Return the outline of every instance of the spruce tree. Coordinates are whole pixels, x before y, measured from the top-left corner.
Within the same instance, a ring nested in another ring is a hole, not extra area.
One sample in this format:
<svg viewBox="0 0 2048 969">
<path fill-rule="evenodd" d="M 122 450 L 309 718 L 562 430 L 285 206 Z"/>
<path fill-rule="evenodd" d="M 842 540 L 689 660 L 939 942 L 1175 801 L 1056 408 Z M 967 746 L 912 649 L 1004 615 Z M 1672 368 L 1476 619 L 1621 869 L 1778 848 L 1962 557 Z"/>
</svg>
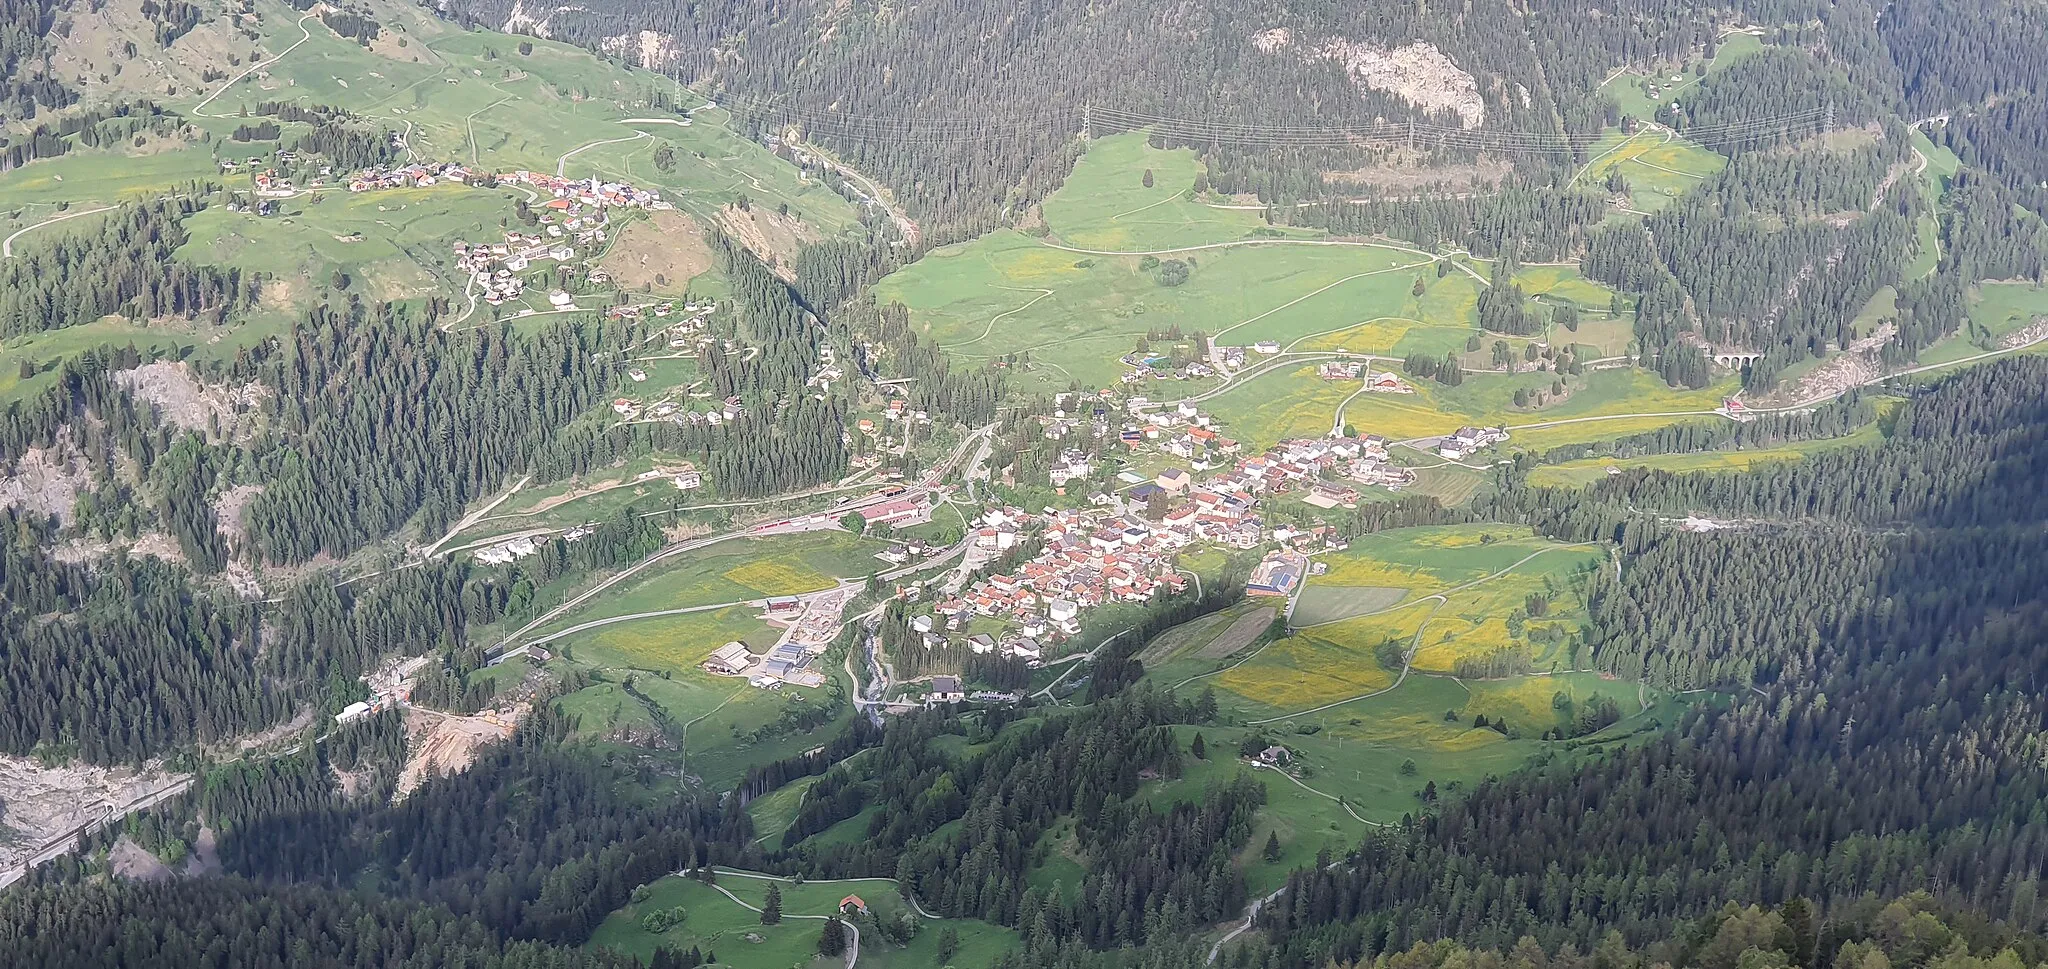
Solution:
<svg viewBox="0 0 2048 969">
<path fill-rule="evenodd" d="M 836 917 L 826 919 L 817 944 L 817 950 L 821 956 L 832 957 L 843 956 L 848 944 L 846 924 Z M 766 917 L 764 912 L 764 923 Z"/>
</svg>

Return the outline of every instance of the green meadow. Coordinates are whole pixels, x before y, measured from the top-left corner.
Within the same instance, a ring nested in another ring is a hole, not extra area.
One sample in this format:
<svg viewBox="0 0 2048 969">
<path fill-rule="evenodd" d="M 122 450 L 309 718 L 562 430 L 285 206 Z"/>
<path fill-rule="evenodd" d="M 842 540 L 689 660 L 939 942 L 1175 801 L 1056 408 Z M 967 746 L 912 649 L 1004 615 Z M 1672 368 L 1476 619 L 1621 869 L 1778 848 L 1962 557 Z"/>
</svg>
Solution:
<svg viewBox="0 0 2048 969">
<path fill-rule="evenodd" d="M 1545 487 L 1582 487 L 1593 483 L 1608 475 L 1608 469 L 1648 468 L 1676 473 L 1756 471 L 1763 465 L 1798 461 L 1813 453 L 1831 448 L 1861 446 L 1879 443 L 1884 436 L 1879 424 L 1871 424 L 1841 438 L 1796 442 L 1771 447 L 1696 453 L 1649 455 L 1627 458 L 1606 457 L 1577 460 L 1535 468 L 1528 476 L 1529 485 Z"/>
<path fill-rule="evenodd" d="M 1162 683 L 1213 686 L 1226 710 L 1250 720 L 1277 717 L 1394 687 L 1400 668 L 1383 662 L 1383 644 L 1393 643 L 1402 655 L 1413 649 L 1413 667 L 1420 673 L 1453 673 L 1460 663 L 1514 650 L 1527 654 L 1527 670 L 1568 670 L 1575 662 L 1570 645 L 1584 620 L 1583 575 L 1606 561 L 1599 548 L 1554 544 L 1517 525 L 1469 525 L 1398 529 L 1362 537 L 1345 550 L 1316 556 L 1328 571 L 1309 580 L 1295 608 L 1291 634 L 1242 655 L 1203 655 L 1198 646 L 1219 636 L 1223 621 L 1210 616 L 1163 635 L 1147 646 L 1149 676 Z M 1542 615 L 1529 615 L 1530 599 L 1544 599 Z"/>
<path fill-rule="evenodd" d="M 1644 127 L 1631 136 L 1612 128 L 1586 150 L 1590 160 L 1577 176 L 1579 183 L 1596 186 L 1603 185 L 1610 172 L 1618 171 L 1628 186 L 1631 207 L 1646 212 L 1656 211 L 1727 165 L 1725 158 L 1673 134 L 1667 129 Z"/>
<path fill-rule="evenodd" d="M 736 538 L 670 557 L 599 595 L 551 625 L 557 629 L 601 617 L 738 602 L 827 590 L 844 578 L 859 579 L 882 566 L 872 555 L 886 547 L 880 541 L 858 538 L 844 531 L 832 531 L 753 538 Z"/>
<path fill-rule="evenodd" d="M 1545 448 L 1574 441 L 1598 440 L 1648 430 L 1711 412 L 1736 385 L 1732 377 L 1698 391 L 1670 387 L 1648 372 L 1625 368 L 1591 370 L 1573 379 L 1570 395 L 1544 407 L 1514 407 L 1515 390 L 1546 391 L 1558 376 L 1545 370 L 1511 374 L 1468 372 L 1462 385 L 1450 388 L 1427 380 L 1413 381 L 1413 394 L 1357 394 L 1356 382 L 1322 380 L 1313 362 L 1277 368 L 1234 386 L 1203 404 L 1237 438 L 1256 448 L 1292 437 L 1319 436 L 1330 432 L 1339 403 L 1344 406 L 1344 423 L 1361 433 L 1377 433 L 1396 441 L 1442 435 L 1465 425 L 1502 426 L 1511 429 L 1507 447 Z"/>
<path fill-rule="evenodd" d="M 1661 65 L 1663 70 L 1620 71 L 1601 87 L 1601 91 L 1618 104 L 1623 114 L 1641 121 L 1653 121 L 1659 107 L 1683 95 L 1699 83 L 1699 77 L 1691 69 L 1692 65 L 1668 65 Z M 1709 73 L 1726 68 L 1763 49 L 1765 45 L 1760 37 L 1749 33 L 1730 33 L 1721 36 L 1714 57 L 1707 65 Z M 1675 83 L 1669 79 L 1676 73 L 1681 79 Z"/>
<path fill-rule="evenodd" d="M 1156 149 L 1149 146 L 1143 133 L 1127 133 L 1097 140 L 1077 164 L 1065 184 L 1042 205 L 1043 216 L 1057 240 L 1075 248 L 1123 251 L 1170 249 L 1239 240 L 1267 225 L 1258 211 L 1218 208 L 1193 199 L 1193 188 L 1202 168 L 1194 151 L 1187 149 Z"/>
<path fill-rule="evenodd" d="M 1994 339 L 2008 335 L 2048 316 L 2048 290 L 2031 282 L 1984 282 L 1977 285 L 1975 297 L 1970 303 L 1970 317 L 1972 324 L 1988 337 Z"/>
<path fill-rule="evenodd" d="M 1123 369 L 1116 360 L 1149 331 L 1202 331 L 1227 343 L 1290 342 L 1388 317 L 1419 315 L 1408 308 L 1417 271 L 1434 278 L 1433 257 L 1402 245 L 1319 239 L 1267 229 L 1254 213 L 1216 208 L 1187 199 L 1199 165 L 1191 152 L 1150 149 L 1140 133 L 1100 139 L 1082 159 L 1071 178 L 1042 206 L 1048 237 L 1004 229 L 967 243 L 941 248 L 880 282 L 877 298 L 904 303 L 919 330 L 957 357 L 974 360 L 1029 357 L 1029 381 L 1053 388 L 1077 379 L 1087 385 L 1110 386 Z M 1189 275 L 1182 285 L 1162 285 L 1153 263 L 1165 257 L 1188 263 Z M 1469 320 L 1469 303 L 1457 299 L 1459 321 Z M 1153 173 L 1153 188 L 1142 185 L 1147 169 Z"/>
<path fill-rule="evenodd" d="M 2005 282 L 1985 281 L 1972 288 L 1968 295 L 1969 324 L 1920 352 L 1918 362 L 1925 365 L 1950 363 L 1987 352 L 2001 338 L 2022 329 L 2037 319 L 2048 317 L 2048 292 L 2037 288 L 2030 282 Z"/>
<path fill-rule="evenodd" d="M 11 206 L 64 203 L 82 206 L 92 203 L 108 204 L 144 200 L 173 192 L 188 184 L 217 178 L 219 173 L 211 150 L 196 144 L 134 154 L 113 151 L 85 150 L 25 165 L 0 175 L 0 196 Z"/>
<path fill-rule="evenodd" d="M 857 894 L 872 914 L 848 918 L 860 932 L 860 965 L 895 969 L 949 965 L 962 969 L 984 969 L 1019 943 L 1015 931 L 972 919 L 923 919 L 919 934 L 901 946 L 884 941 L 875 927 L 875 919 L 899 920 L 910 908 L 887 878 L 779 884 L 724 870 L 715 875 L 716 888 L 677 875 L 657 880 L 639 894 L 639 900 L 610 915 L 593 934 L 587 947 L 605 947 L 646 960 L 659 947 L 717 952 L 718 965 L 757 969 L 844 965 L 843 960 L 816 957 L 816 944 L 824 922 L 815 916 L 837 915 L 841 900 Z M 780 889 L 784 919 L 779 925 L 763 926 L 757 912 L 745 906 L 763 907 L 771 883 Z M 648 931 L 647 913 L 680 911 L 684 917 L 659 933 Z M 949 927 L 959 936 L 959 947 L 949 960 L 939 960 L 939 935 Z"/>
<path fill-rule="evenodd" d="M 1184 746 L 1201 733 L 1208 751 L 1206 759 L 1185 758 L 1183 777 L 1150 782 L 1142 792 L 1154 806 L 1201 797 L 1202 791 L 1249 770 L 1267 789 L 1267 803 L 1256 813 L 1253 833 L 1236 859 L 1255 895 L 1283 885 L 1289 872 L 1312 864 L 1320 850 L 1342 851 L 1356 844 L 1375 825 L 1390 824 L 1432 808 L 1421 793 L 1433 783 L 1442 798 L 1493 775 L 1506 774 L 1563 745 L 1540 739 L 1544 731 L 1566 724 L 1595 695 L 1616 701 L 1625 719 L 1594 736 L 1620 739 L 1667 708 L 1660 696 L 1628 684 L 1585 673 L 1494 681 L 1458 681 L 1446 677 L 1414 676 L 1389 693 L 1324 713 L 1257 726 L 1182 726 L 1175 729 Z M 1285 745 L 1295 759 L 1287 774 L 1253 767 L 1238 757 L 1239 745 L 1250 736 L 1260 745 Z M 1281 843 L 1280 858 L 1268 861 L 1262 854 L 1269 834 Z M 1481 716 L 1508 724 L 1506 733 L 1474 723 Z"/>
<path fill-rule="evenodd" d="M 195 263 L 233 265 L 270 274 L 289 288 L 295 279 L 307 279 L 325 285 L 336 271 L 347 273 L 368 296 L 380 299 L 414 298 L 437 292 L 453 300 L 462 293 L 465 280 L 454 265 L 451 244 L 455 241 L 502 241 L 502 221 L 510 215 L 519 196 L 511 191 L 486 191 L 452 184 L 431 187 L 359 193 L 337 192 L 306 196 L 284 202 L 282 214 L 267 217 L 229 212 L 225 206 L 212 206 L 185 221 L 190 238 L 178 255 Z"/>
</svg>

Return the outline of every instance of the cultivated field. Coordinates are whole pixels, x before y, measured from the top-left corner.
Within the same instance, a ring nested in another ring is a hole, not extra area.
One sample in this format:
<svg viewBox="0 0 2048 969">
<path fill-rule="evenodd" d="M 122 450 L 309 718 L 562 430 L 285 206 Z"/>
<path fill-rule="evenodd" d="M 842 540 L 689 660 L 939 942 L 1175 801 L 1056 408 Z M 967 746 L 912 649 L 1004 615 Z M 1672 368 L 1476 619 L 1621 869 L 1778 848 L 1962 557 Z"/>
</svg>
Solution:
<svg viewBox="0 0 2048 969">
<path fill-rule="evenodd" d="M 1571 641 L 1583 619 L 1582 573 L 1605 562 L 1598 548 L 1558 546 L 1517 527 L 1475 525 L 1394 530 L 1362 538 L 1344 552 L 1320 555 L 1329 572 L 1310 580 L 1295 611 L 1293 635 L 1268 644 L 1243 661 L 1195 682 L 1216 687 L 1224 706 L 1252 719 L 1271 717 L 1360 696 L 1392 686 L 1401 668 L 1384 664 L 1382 652 L 1398 657 L 1413 648 L 1416 671 L 1451 673 L 1462 663 L 1513 650 L 1526 656 L 1527 669 L 1548 670 L 1569 664 Z M 1153 673 L 1170 684 L 1205 670 L 1190 662 Z M 1538 618 L 1527 615 L 1531 596 L 1543 598 L 1546 612 Z"/>
</svg>

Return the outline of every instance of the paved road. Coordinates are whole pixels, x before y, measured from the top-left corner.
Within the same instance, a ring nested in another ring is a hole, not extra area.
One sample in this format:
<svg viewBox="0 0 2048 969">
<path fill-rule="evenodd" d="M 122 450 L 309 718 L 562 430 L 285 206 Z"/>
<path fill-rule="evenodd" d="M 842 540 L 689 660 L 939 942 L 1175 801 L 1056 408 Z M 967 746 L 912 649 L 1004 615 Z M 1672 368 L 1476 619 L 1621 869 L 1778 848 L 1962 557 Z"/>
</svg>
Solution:
<svg viewBox="0 0 2048 969">
<path fill-rule="evenodd" d="M 100 213 L 112 210 L 117 206 L 108 205 L 90 209 L 67 212 L 16 231 L 0 241 L 0 257 L 14 259 L 13 244 L 21 236 L 36 229 L 67 220 Z"/>
<path fill-rule="evenodd" d="M 1246 913 L 1240 924 L 1227 933 L 1212 946 L 1206 961 L 1211 964 L 1216 962 L 1223 946 L 1251 929 L 1256 918 L 1264 906 L 1271 903 L 1284 893 L 1286 888 L 1282 887 L 1262 898 L 1252 901 L 1247 907 Z"/>
<path fill-rule="evenodd" d="M 667 559 L 737 538 L 760 537 L 816 530 L 792 523 L 812 517 L 807 515 L 764 523 L 718 535 L 684 541 L 667 546 L 635 564 L 612 574 L 590 588 L 535 618 L 499 641 L 488 651 L 493 657 L 508 650 L 515 641 L 571 612 L 610 588 Z M 917 486 L 897 496 L 875 494 L 836 504 L 827 515 L 836 516 L 875 504 L 896 500 L 910 494 L 929 494 L 967 455 L 974 446 L 995 429 L 991 423 L 975 430 L 964 437 L 947 459 L 933 469 Z M 828 521 L 823 527 L 838 527 Z"/>
<path fill-rule="evenodd" d="M 183 777 L 157 790 L 141 795 L 119 808 L 108 808 L 102 814 L 51 839 L 19 865 L 0 871 L 0 890 L 26 876 L 30 869 L 45 864 L 69 853 L 77 847 L 79 839 L 89 833 L 119 822 L 129 815 L 156 805 L 189 789 L 194 781 L 192 777 Z"/>
</svg>

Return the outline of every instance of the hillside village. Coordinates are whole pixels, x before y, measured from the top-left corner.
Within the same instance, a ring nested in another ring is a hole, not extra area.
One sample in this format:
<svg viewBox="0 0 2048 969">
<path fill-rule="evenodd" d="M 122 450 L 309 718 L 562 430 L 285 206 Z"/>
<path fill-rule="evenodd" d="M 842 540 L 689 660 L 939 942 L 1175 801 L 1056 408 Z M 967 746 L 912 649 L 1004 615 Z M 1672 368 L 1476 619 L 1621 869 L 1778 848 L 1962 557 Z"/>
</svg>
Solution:
<svg viewBox="0 0 2048 969">
<path fill-rule="evenodd" d="M 1398 491 L 1417 483 L 1417 463 L 1394 458 L 1392 441 L 1374 432 L 1288 439 L 1254 454 L 1194 400 L 1156 401 L 1144 395 L 1145 386 L 1243 376 L 1283 353 L 1276 340 L 1233 345 L 1167 330 L 1121 358 L 1120 388 L 1057 395 L 1051 412 L 1034 418 L 1041 438 L 1058 446 L 1042 480 L 1020 480 L 1007 468 L 1000 484 L 1016 493 L 1048 488 L 1054 501 L 1032 511 L 993 493 L 977 502 L 958 567 L 896 588 L 914 606 L 909 626 L 928 649 L 946 644 L 1039 666 L 1066 653 L 1091 613 L 1109 606 L 1149 604 L 1186 593 L 1192 573 L 1176 564 L 1182 555 L 1208 547 L 1242 555 L 1267 548 L 1247 579 L 1248 595 L 1290 597 L 1318 567 L 1308 555 L 1343 546 L 1328 526 L 1288 524 L 1316 513 L 1357 507 L 1363 489 Z M 619 210 L 674 208 L 658 192 L 595 177 L 575 179 L 528 170 L 491 172 L 456 163 L 414 163 L 352 172 L 340 182 L 351 194 L 454 185 L 518 188 L 528 194 L 521 221 L 494 238 L 450 240 L 449 252 L 476 299 L 492 307 L 524 304 L 531 284 L 547 281 L 546 311 L 583 311 L 568 285 L 571 263 L 582 281 L 603 286 L 610 278 L 587 262 L 616 236 Z M 653 361 L 745 349 L 714 333 L 715 299 L 625 301 L 603 308 L 606 319 L 643 324 L 647 353 L 625 369 L 626 391 L 609 403 L 620 424 L 668 421 L 702 428 L 731 424 L 747 416 L 745 401 L 710 394 L 695 383 L 633 391 L 649 381 Z M 766 650 L 735 640 L 712 652 L 702 668 L 765 689 L 824 684 L 814 659 L 830 642 L 851 593 L 838 588 L 828 593 L 768 600 L 761 617 L 785 633 Z M 855 471 L 900 479 L 890 463 L 913 457 L 912 442 L 933 432 L 933 415 L 885 392 L 878 410 L 854 419 L 846 437 Z M 935 495 L 923 490 L 888 496 L 857 511 L 869 528 L 914 531 L 935 521 Z M 1414 394 L 1404 375 L 1371 368 L 1371 358 L 1317 362 L 1315 376 L 1377 394 Z M 1508 439 L 1502 429 L 1466 427 L 1437 439 L 1402 442 L 1413 454 L 1458 463 Z M 537 554 L 550 539 L 527 534 L 471 551 L 480 564 L 502 565 Z M 664 483 L 686 494 L 714 484 L 691 462 L 640 472 L 630 484 Z M 251 171 L 261 198 L 286 199 L 334 177 L 324 168 L 304 189 L 271 170 Z M 876 555 L 885 565 L 901 567 L 939 548 L 911 539 Z M 826 392 L 846 375 L 826 346 L 807 385 Z M 833 164 L 795 145 L 774 145 L 808 171 L 835 173 Z M 843 176 L 841 191 L 867 207 L 884 205 Z M 588 522 L 557 533 L 564 542 L 579 542 L 596 527 Z M 1276 523 L 1261 509 L 1276 500 L 1292 509 Z"/>
</svg>

